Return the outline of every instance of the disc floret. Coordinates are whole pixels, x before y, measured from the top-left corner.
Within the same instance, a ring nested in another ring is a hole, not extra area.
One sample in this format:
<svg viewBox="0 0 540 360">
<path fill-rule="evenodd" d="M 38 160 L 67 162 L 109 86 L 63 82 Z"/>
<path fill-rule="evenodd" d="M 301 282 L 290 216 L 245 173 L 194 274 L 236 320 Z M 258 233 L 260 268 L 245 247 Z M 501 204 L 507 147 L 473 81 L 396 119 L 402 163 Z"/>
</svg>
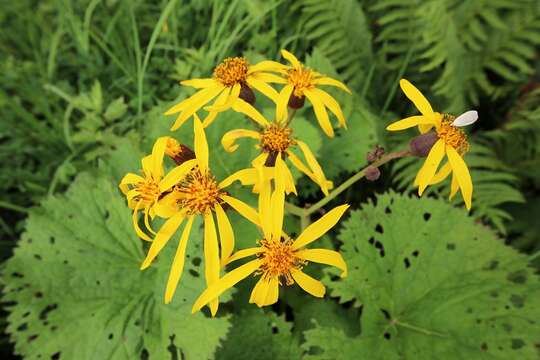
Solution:
<svg viewBox="0 0 540 360">
<path fill-rule="evenodd" d="M 290 285 L 294 284 L 294 280 L 291 274 L 292 269 L 300 270 L 305 265 L 306 261 L 299 258 L 296 254 L 296 250 L 293 249 L 293 241 L 282 237 L 279 241 L 262 239 L 258 241 L 263 250 L 258 256 L 262 263 L 258 273 L 267 279 L 274 278 L 278 278 L 281 285 Z"/>
<path fill-rule="evenodd" d="M 221 198 L 222 192 L 219 188 L 218 184 L 213 175 L 208 173 L 204 174 L 198 169 L 194 169 L 182 182 L 182 183 L 176 186 L 175 190 L 179 195 L 179 207 L 186 210 L 189 215 L 193 215 L 206 214 L 212 211 L 216 205 L 222 203 Z"/>
<path fill-rule="evenodd" d="M 313 71 L 304 67 L 288 69 L 287 76 L 287 80 L 288 84 L 294 86 L 293 95 L 299 98 L 304 97 L 304 90 L 310 90 L 315 88 L 315 84 L 313 82 Z"/>
<path fill-rule="evenodd" d="M 469 144 L 465 132 L 460 128 L 452 125 L 452 123 L 455 119 L 455 116 L 447 114 L 444 114 L 439 127 L 436 129 L 438 138 L 443 140 L 445 144 L 454 148 L 460 155 L 464 155 L 469 149 Z"/>
<path fill-rule="evenodd" d="M 215 68 L 213 73 L 215 78 L 225 86 L 232 86 L 236 84 L 240 84 L 245 83 L 248 73 L 249 64 L 247 60 L 243 57 L 230 57 L 225 59 Z"/>
<path fill-rule="evenodd" d="M 296 144 L 295 140 L 292 137 L 292 129 L 275 123 L 270 123 L 265 129 L 262 133 L 260 139 L 260 145 L 263 151 L 271 153 L 281 153 L 287 151 L 288 148 Z"/>
</svg>

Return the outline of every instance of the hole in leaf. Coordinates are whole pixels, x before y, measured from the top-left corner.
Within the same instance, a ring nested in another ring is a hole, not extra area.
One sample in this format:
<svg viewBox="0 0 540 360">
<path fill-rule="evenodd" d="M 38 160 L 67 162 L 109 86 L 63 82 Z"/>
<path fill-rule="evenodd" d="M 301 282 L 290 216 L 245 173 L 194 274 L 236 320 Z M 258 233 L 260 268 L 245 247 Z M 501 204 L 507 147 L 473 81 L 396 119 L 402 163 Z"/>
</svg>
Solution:
<svg viewBox="0 0 540 360">
<path fill-rule="evenodd" d="M 420 251 L 416 250 L 412 252 L 412 254 L 414 257 L 418 257 L 419 253 L 419 252 Z"/>
<path fill-rule="evenodd" d="M 32 335 L 28 337 L 28 342 L 31 342 L 38 338 L 38 337 L 37 333 L 36 335 Z"/>
<path fill-rule="evenodd" d="M 43 297 L 43 293 L 39 291 L 35 293 L 35 297 L 37 298 L 41 298 Z"/>
<path fill-rule="evenodd" d="M 408 269 L 410 266 L 410 262 L 408 258 L 406 256 L 404 259 L 404 264 L 406 269 Z"/>
<path fill-rule="evenodd" d="M 391 214 L 392 212 L 390 208 L 390 207 L 387 206 L 385 209 L 385 213 L 387 214 Z"/>
<path fill-rule="evenodd" d="M 61 352 L 57 352 L 51 356 L 51 360 L 59 360 L 61 355 Z"/>
<path fill-rule="evenodd" d="M 521 339 L 512 339 L 512 341 L 511 345 L 512 349 L 516 350 L 522 348 L 525 344 L 525 342 Z"/>
<path fill-rule="evenodd" d="M 37 254 L 36 255 L 35 253 L 34 258 L 38 260 L 42 260 L 42 259 L 41 255 Z"/>
<path fill-rule="evenodd" d="M 279 330 L 276 324 L 272 323 L 274 324 L 271 324 L 272 335 L 273 334 L 278 334 Z"/>
<path fill-rule="evenodd" d="M 145 347 L 141 352 L 140 356 L 140 360 L 148 360 L 149 358 L 149 353 L 147 349 Z"/>
<path fill-rule="evenodd" d="M 379 254 L 382 258 L 383 257 L 385 256 L 385 252 L 384 247 L 382 243 L 378 241 L 375 241 L 375 245 L 374 243 L 375 248 L 379 250 Z"/>
<path fill-rule="evenodd" d="M 381 309 L 381 311 L 383 314 L 385 318 L 385 319 L 389 320 L 391 319 L 391 315 L 390 314 L 387 310 L 383 309 Z"/>
<path fill-rule="evenodd" d="M 108 335 L 108 339 L 111 340 L 113 339 L 113 333 L 111 333 Z"/>
<path fill-rule="evenodd" d="M 369 237 L 371 238 L 367 241 L 372 245 L 374 245 L 375 241 L 374 237 Z"/>
<path fill-rule="evenodd" d="M 199 277 L 199 273 L 196 271 L 192 269 L 190 269 L 189 272 L 192 276 L 197 277 Z"/>
<path fill-rule="evenodd" d="M 391 338 L 391 334 L 387 332 L 384 333 L 384 337 L 386 340 L 390 340 Z"/>
<path fill-rule="evenodd" d="M 18 328 L 17 326 L 17 331 L 23 331 L 27 330 L 28 326 L 28 324 L 26 323 L 21 324 Z"/>
<path fill-rule="evenodd" d="M 104 217 L 105 221 L 106 220 L 108 219 L 110 215 L 108 210 L 105 210 Z"/>
<path fill-rule="evenodd" d="M 39 316 L 39 319 L 42 320 L 46 320 L 48 313 L 58 308 L 57 304 L 50 304 L 52 305 L 47 305 L 41 312 Z"/>
<path fill-rule="evenodd" d="M 482 351 L 487 351 L 488 349 L 488 347 L 486 343 L 482 343 L 480 348 L 481 348 Z"/>
<path fill-rule="evenodd" d="M 377 224 L 375 228 L 375 231 L 381 234 L 385 233 L 384 232 L 382 225 L 378 224 Z"/>
<path fill-rule="evenodd" d="M 196 257 L 192 259 L 192 264 L 195 266 L 199 266 L 201 263 L 201 259 L 200 257 Z"/>
<path fill-rule="evenodd" d="M 14 277 L 18 278 L 22 278 L 25 276 L 22 274 L 17 272 L 13 272 L 12 275 Z"/>
<path fill-rule="evenodd" d="M 446 248 L 451 251 L 455 250 L 456 246 L 456 245 L 452 243 L 448 243 Z"/>
<path fill-rule="evenodd" d="M 22 317 L 25 318 L 30 315 L 30 312 L 25 312 L 27 313 L 24 313 Z"/>
<path fill-rule="evenodd" d="M 521 270 L 508 274 L 507 279 L 512 282 L 515 283 L 521 284 L 526 283 L 527 279 L 527 275 L 525 271 L 524 270 Z"/>
<path fill-rule="evenodd" d="M 426 212 L 426 213 L 423 214 L 423 217 L 425 221 L 427 221 L 431 218 L 431 214 Z"/>
<path fill-rule="evenodd" d="M 55 237 L 53 236 L 52 235 L 49 239 L 49 241 L 51 245 L 55 243 Z"/>
</svg>

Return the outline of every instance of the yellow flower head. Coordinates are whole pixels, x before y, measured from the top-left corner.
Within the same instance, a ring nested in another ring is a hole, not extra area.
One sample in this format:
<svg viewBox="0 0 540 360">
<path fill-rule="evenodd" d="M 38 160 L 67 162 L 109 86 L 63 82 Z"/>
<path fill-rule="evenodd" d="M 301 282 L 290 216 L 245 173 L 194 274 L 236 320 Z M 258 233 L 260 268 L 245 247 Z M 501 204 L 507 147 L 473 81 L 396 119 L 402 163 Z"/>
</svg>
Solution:
<svg viewBox="0 0 540 360">
<path fill-rule="evenodd" d="M 276 116 L 279 121 L 283 121 L 287 116 L 287 106 L 295 108 L 302 107 L 306 97 L 311 102 L 317 119 L 324 132 L 330 137 L 334 137 L 334 131 L 329 119 L 327 108 L 336 116 L 339 126 L 346 127 L 346 123 L 340 106 L 336 100 L 329 94 L 325 91 L 319 88 L 320 85 L 328 85 L 337 87 L 351 94 L 349 89 L 341 82 L 331 78 L 322 75 L 309 68 L 304 67 L 293 54 L 285 50 L 281 50 L 281 55 L 291 63 L 284 69 L 276 69 L 283 76 L 280 81 L 271 80 L 285 85 L 281 91 L 277 103 L 277 111 Z"/>
<path fill-rule="evenodd" d="M 336 251 L 325 249 L 306 249 L 306 246 L 318 239 L 337 223 L 349 206 L 343 205 L 337 207 L 309 226 L 294 240 L 289 238 L 282 230 L 284 211 L 284 197 L 283 184 L 278 179 L 275 191 L 271 191 L 269 183 L 261 189 L 261 194 L 259 198 L 259 215 L 262 238 L 258 242 L 259 246 L 238 251 L 232 255 L 228 262 L 252 256 L 256 258 L 228 273 L 205 290 L 196 301 L 191 309 L 193 313 L 197 312 L 205 305 L 234 285 L 251 274 L 261 276 L 252 291 L 249 302 L 254 303 L 260 307 L 273 304 L 278 301 L 279 286 L 290 285 L 296 283 L 305 291 L 316 297 L 323 297 L 325 293 L 325 287 L 321 282 L 304 273 L 302 270 L 310 261 L 334 266 L 342 270 L 342 277 L 347 276 L 347 267 L 341 255 Z"/>
<path fill-rule="evenodd" d="M 141 270 L 148 268 L 152 262 L 184 221 L 185 223 L 168 279 L 165 295 L 165 303 L 169 303 L 172 299 L 183 270 L 185 253 L 194 218 L 199 215 L 204 219 L 204 254 L 205 274 L 207 285 L 211 286 L 219 279 L 220 269 L 230 257 L 234 248 L 234 232 L 222 205 L 227 204 L 252 222 L 258 222 L 257 212 L 243 202 L 228 195 L 224 190 L 225 185 L 216 181 L 209 167 L 209 159 L 208 146 L 204 129 L 198 117 L 196 115 L 194 121 L 195 145 L 195 159 L 189 160 L 171 171 L 168 176 L 174 182 L 166 184 L 168 191 L 158 200 L 154 210 L 157 215 L 168 219 L 154 237 L 146 257 L 141 266 Z M 210 303 L 210 308 L 213 315 L 217 310 L 219 301 L 216 297 Z M 214 215 L 217 222 L 220 238 L 220 246 L 218 240 Z M 221 247 L 221 262 L 219 251 Z"/>
<path fill-rule="evenodd" d="M 407 97 L 411 100 L 422 115 L 412 116 L 395 122 L 388 126 L 387 130 L 394 131 L 406 129 L 411 127 L 418 126 L 421 133 L 425 133 L 434 128 L 438 139 L 431 149 L 422 167 L 416 176 L 415 183 L 419 188 L 420 196 L 424 192 L 428 185 L 432 185 L 443 181 L 452 173 L 450 200 L 460 189 L 467 209 L 471 210 L 473 187 L 471 177 L 466 164 L 462 158 L 469 149 L 466 133 L 460 128 L 473 123 L 478 119 L 477 111 L 469 111 L 457 117 L 451 115 L 434 112 L 429 102 L 416 87 L 403 78 L 400 82 L 401 88 Z M 437 171 L 446 153 L 448 161 Z"/>
<path fill-rule="evenodd" d="M 319 186 L 326 196 L 333 187 L 333 183 L 326 178 L 321 167 L 307 144 L 295 138 L 292 129 L 282 122 L 270 122 L 257 112 L 257 116 L 263 128 L 258 131 L 243 129 L 238 129 L 227 132 L 222 139 L 222 144 L 226 151 L 233 152 L 239 148 L 235 141 L 246 136 L 260 141 L 256 146 L 261 150 L 261 154 L 253 161 L 254 168 L 242 170 L 232 175 L 226 181 L 231 182 L 238 180 L 244 185 L 257 185 L 259 179 L 256 168 L 265 166 L 265 172 L 280 172 L 285 177 L 286 181 L 285 189 L 287 193 L 296 193 L 294 182 L 291 172 L 286 165 L 279 169 L 275 165 L 277 158 L 285 159 Z M 305 159 L 306 164 L 291 150 L 299 149 Z M 272 173 L 267 176 L 273 177 Z"/>
<path fill-rule="evenodd" d="M 133 222 L 134 228 L 138 236 L 144 240 L 151 241 L 151 238 L 138 226 L 138 210 L 144 211 L 144 220 L 146 228 L 150 233 L 155 234 L 149 223 L 149 215 L 152 219 L 156 214 L 156 207 L 159 197 L 173 186 L 178 177 L 178 174 L 189 171 L 195 164 L 194 160 L 189 160 L 169 173 L 164 179 L 163 176 L 163 158 L 166 151 L 168 142 L 170 138 L 166 137 L 161 137 L 155 143 L 153 147 L 152 154 L 147 156 L 142 159 L 142 176 L 133 173 L 129 173 L 124 176 L 119 185 L 120 189 L 127 198 L 129 208 L 134 209 L 133 214 Z"/>
<path fill-rule="evenodd" d="M 246 59 L 242 57 L 227 58 L 214 69 L 212 78 L 186 80 L 181 82 L 182 85 L 193 87 L 200 90 L 190 97 L 182 101 L 168 110 L 165 115 L 179 114 L 171 129 L 173 132 L 198 111 L 210 102 L 215 99 L 211 106 L 204 108 L 210 112 L 202 123 L 204 127 L 208 126 L 216 117 L 218 113 L 231 108 L 235 111 L 249 115 L 255 108 L 249 103 L 255 100 L 253 88 L 276 102 L 278 98 L 278 93 L 268 83 L 279 77 L 266 71 L 278 71 L 285 68 L 282 64 L 272 61 L 263 61 L 251 66 Z"/>
</svg>

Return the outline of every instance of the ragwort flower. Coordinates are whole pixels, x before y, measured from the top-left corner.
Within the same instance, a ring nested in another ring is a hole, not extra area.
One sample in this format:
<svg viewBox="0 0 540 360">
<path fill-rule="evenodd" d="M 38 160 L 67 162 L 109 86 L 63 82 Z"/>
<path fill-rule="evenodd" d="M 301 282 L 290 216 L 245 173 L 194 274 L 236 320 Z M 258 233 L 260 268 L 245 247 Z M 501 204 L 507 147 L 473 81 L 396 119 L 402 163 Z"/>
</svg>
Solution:
<svg viewBox="0 0 540 360">
<path fill-rule="evenodd" d="M 280 157 L 284 159 L 288 159 L 293 166 L 306 175 L 319 186 L 325 195 L 328 195 L 328 191 L 334 187 L 332 181 L 327 180 L 321 167 L 307 144 L 293 137 L 292 130 L 288 125 L 283 122 L 270 122 L 261 115 L 259 117 L 263 123 L 263 127 L 258 131 L 243 129 L 238 129 L 227 132 L 222 139 L 222 144 L 226 151 L 230 152 L 234 152 L 238 147 L 236 140 L 247 137 L 260 141 L 256 146 L 261 149 L 261 153 L 253 162 L 254 168 L 241 170 L 227 179 L 231 182 L 235 180 L 239 180 L 245 185 L 256 185 L 257 176 L 255 168 L 264 166 L 264 171 L 283 171 L 286 180 L 285 187 L 287 193 L 291 192 L 296 193 L 293 177 L 286 165 L 282 170 L 278 170 L 275 166 L 276 158 Z M 307 163 L 307 165 L 291 150 L 297 147 L 302 153 Z"/>
<path fill-rule="evenodd" d="M 155 209 L 160 196 L 174 186 L 177 180 L 190 170 L 195 164 L 195 160 L 188 160 L 170 172 L 167 176 L 163 177 L 163 160 L 164 154 L 167 150 L 168 137 L 161 137 L 155 142 L 151 155 L 145 156 L 142 160 L 142 176 L 132 173 L 126 174 L 120 182 L 119 187 L 128 200 L 128 207 L 133 209 L 133 225 L 137 235 L 144 240 L 153 241 L 138 225 L 138 210 L 144 211 L 144 221 L 146 228 L 151 234 L 156 235 L 149 224 L 149 216 L 153 219 L 156 214 Z"/>
<path fill-rule="evenodd" d="M 228 195 L 221 184 L 216 181 L 209 168 L 209 159 L 208 146 L 204 129 L 198 117 L 196 115 L 194 121 L 195 144 L 194 149 L 196 159 L 191 171 L 184 173 L 182 177 L 177 177 L 171 191 L 159 199 L 155 209 L 157 215 L 168 219 L 156 235 L 141 266 L 141 270 L 148 268 L 154 259 L 185 220 L 184 226 L 168 279 L 165 295 L 165 303 L 169 303 L 172 299 L 183 270 L 186 249 L 194 218 L 199 215 L 204 219 L 204 254 L 205 274 L 207 285 L 211 287 L 219 278 L 221 265 L 228 260 L 234 248 L 234 232 L 222 205 L 227 204 L 249 220 L 258 224 L 257 212 L 241 201 Z M 219 303 L 217 297 L 210 302 L 211 313 L 215 314 Z M 218 241 L 214 218 L 215 213 L 220 239 L 220 247 Z M 219 248 L 221 248 L 221 264 L 220 263 Z"/>
<path fill-rule="evenodd" d="M 268 79 L 273 82 L 285 84 L 279 95 L 277 103 L 276 117 L 281 122 L 287 115 L 287 106 L 294 108 L 298 108 L 302 107 L 306 97 L 311 103 L 317 119 L 321 127 L 327 136 L 334 137 L 334 131 L 329 119 L 327 108 L 336 116 L 339 126 L 346 128 L 346 122 L 339 104 L 332 96 L 325 91 L 319 88 L 320 85 L 328 85 L 337 87 L 345 91 L 350 94 L 351 92 L 346 85 L 339 81 L 323 75 L 302 65 L 295 56 L 286 50 L 281 50 L 282 56 L 292 64 L 284 69 L 278 69 L 278 72 L 282 74 L 282 78 L 278 81 L 274 79 Z"/>
<path fill-rule="evenodd" d="M 284 68 L 282 64 L 272 61 L 263 61 L 251 66 L 246 59 L 242 57 L 225 58 L 226 59 L 214 69 L 212 78 L 186 80 L 181 82 L 182 85 L 193 87 L 200 90 L 190 97 L 182 101 L 168 110 L 165 115 L 179 114 L 171 129 L 173 131 L 177 129 L 200 109 L 215 98 L 214 104 L 206 109 L 210 112 L 203 122 L 204 127 L 208 126 L 214 120 L 218 113 L 231 108 L 236 111 L 248 115 L 256 109 L 249 103 L 254 103 L 255 97 L 252 87 L 276 102 L 278 97 L 277 91 L 267 84 L 270 80 L 278 77 L 266 71 L 277 71 Z"/>
<path fill-rule="evenodd" d="M 401 88 L 407 97 L 411 100 L 422 115 L 409 117 L 398 121 L 388 126 L 387 130 L 394 131 L 406 129 L 411 127 L 418 126 L 421 133 L 425 133 L 434 128 L 437 138 L 428 155 L 423 165 L 416 176 L 415 183 L 419 188 L 419 196 L 423 193 L 428 186 L 443 181 L 452 173 L 450 197 L 451 199 L 460 189 L 467 209 L 471 210 L 473 186 L 470 174 L 466 164 L 462 158 L 469 149 L 469 145 L 466 134 L 460 127 L 474 123 L 478 119 L 477 111 L 469 111 L 457 117 L 451 115 L 434 112 L 430 104 L 417 88 L 404 78 L 400 82 Z M 446 153 L 448 161 L 437 171 Z"/>
<path fill-rule="evenodd" d="M 220 279 L 211 285 L 201 294 L 192 307 L 194 313 L 240 281 L 254 273 L 261 277 L 252 291 L 249 302 L 254 303 L 260 307 L 273 304 L 278 301 L 279 286 L 290 285 L 296 283 L 304 290 L 315 297 L 323 297 L 325 293 L 325 287 L 321 282 L 304 273 L 301 269 L 310 262 L 332 265 L 342 270 L 342 277 L 347 276 L 347 267 L 341 255 L 336 251 L 325 249 L 309 249 L 305 247 L 322 236 L 337 223 L 349 206 L 343 205 L 336 207 L 308 227 L 294 240 L 290 239 L 282 230 L 284 211 L 284 194 L 282 186 L 276 185 L 275 191 L 271 192 L 270 186 L 266 184 L 261 190 L 261 194 L 259 198 L 259 212 L 260 224 L 263 238 L 257 242 L 260 246 L 241 250 L 232 255 L 228 262 L 251 256 L 256 256 L 256 258 L 226 274 Z"/>
</svg>

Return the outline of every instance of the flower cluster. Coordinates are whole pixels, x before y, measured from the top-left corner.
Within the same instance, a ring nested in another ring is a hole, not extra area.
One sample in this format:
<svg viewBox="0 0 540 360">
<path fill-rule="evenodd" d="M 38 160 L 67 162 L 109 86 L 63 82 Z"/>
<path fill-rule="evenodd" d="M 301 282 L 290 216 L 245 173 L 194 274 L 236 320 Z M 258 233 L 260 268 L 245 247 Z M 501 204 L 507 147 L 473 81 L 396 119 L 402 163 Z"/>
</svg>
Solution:
<svg viewBox="0 0 540 360">
<path fill-rule="evenodd" d="M 290 125 L 296 111 L 304 106 L 306 99 L 310 102 L 316 118 L 325 134 L 333 138 L 334 132 L 328 110 L 336 117 L 338 127 L 346 128 L 346 122 L 340 104 L 320 86 L 332 86 L 350 93 L 344 84 L 306 67 L 292 53 L 282 50 L 282 56 L 291 64 L 287 65 L 268 60 L 252 65 L 243 57 L 227 58 L 215 68 L 211 78 L 186 80 L 180 84 L 198 89 L 196 93 L 170 108 L 165 114 L 177 116 L 171 128 L 172 132 L 193 118 L 194 148 L 167 135 L 156 140 L 150 155 L 143 157 L 141 174 L 127 173 L 119 185 L 133 211 L 133 226 L 137 235 L 150 243 L 146 257 L 141 265 L 141 270 L 147 269 L 177 231 L 183 226 L 166 286 L 165 303 L 171 302 L 182 274 L 187 246 L 195 217 L 200 216 L 204 224 L 204 273 L 207 287 L 193 305 L 193 313 L 208 305 L 213 316 L 217 313 L 221 293 L 252 274 L 259 277 L 248 301 L 262 307 L 278 301 L 279 286 L 297 284 L 312 296 L 321 297 L 325 294 L 324 284 L 301 271 L 311 262 L 335 266 L 346 276 L 347 266 L 339 253 L 333 250 L 306 248 L 336 225 L 348 208 L 346 204 L 335 207 L 315 222 L 306 226 L 297 238 L 291 238 L 283 228 L 286 195 L 298 193 L 289 165 L 293 166 L 310 179 L 320 188 L 328 201 L 344 190 L 343 184 L 330 195 L 334 183 L 327 179 L 315 156 L 306 143 L 295 137 Z M 470 209 L 472 185 L 467 168 L 462 159 L 469 146 L 460 126 L 473 122 L 475 114 L 467 113 L 457 118 L 434 112 L 428 102 L 412 84 L 403 79 L 400 86 L 421 112 L 422 116 L 413 116 L 390 125 L 387 130 L 400 130 L 418 125 L 422 134 L 435 129 L 427 158 L 416 179 L 420 195 L 428 185 L 442 181 L 452 173 L 452 195 L 460 188 L 466 204 Z M 246 168 L 231 174 L 226 179 L 217 179 L 212 172 L 205 129 L 223 112 L 231 109 L 246 116 L 254 123 L 254 129 L 236 129 L 223 134 L 221 141 L 224 151 L 233 152 L 239 148 L 235 141 L 246 137 L 255 140 L 259 153 Z M 260 229 L 260 236 L 253 240 L 254 247 L 235 251 L 234 231 L 227 214 L 234 210 Z M 228 192 L 227 187 L 237 180 L 258 196 L 258 208 L 254 209 Z M 270 121 L 255 108 L 256 91 L 275 103 L 275 117 Z M 252 256 L 248 262 L 223 275 L 222 271 L 229 263 Z M 151 223 L 156 216 L 165 220 L 158 232 L 153 229 Z M 445 153 L 449 161 L 436 171 Z M 202 121 L 197 114 L 206 111 Z M 377 155 L 378 163 L 385 163 Z M 138 217 L 142 212 L 141 226 Z M 273 86 L 281 86 L 278 92 Z"/>
</svg>

